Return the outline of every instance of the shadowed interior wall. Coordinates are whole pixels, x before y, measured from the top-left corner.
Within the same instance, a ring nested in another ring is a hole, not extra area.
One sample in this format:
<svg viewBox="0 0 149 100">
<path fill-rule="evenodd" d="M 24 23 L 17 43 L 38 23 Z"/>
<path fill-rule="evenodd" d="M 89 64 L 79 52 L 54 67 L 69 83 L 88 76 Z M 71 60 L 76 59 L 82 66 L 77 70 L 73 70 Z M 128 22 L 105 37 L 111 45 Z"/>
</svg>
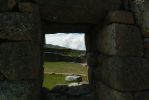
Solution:
<svg viewBox="0 0 149 100">
<path fill-rule="evenodd" d="M 94 91 L 100 100 L 149 100 L 149 82 L 148 78 L 149 74 L 149 14 L 149 0 L 78 0 L 74 1 L 66 0 L 0 0 L 0 100 L 40 100 L 40 91 L 42 86 L 43 76 L 43 60 L 42 58 L 44 33 L 51 32 L 85 32 L 85 38 L 87 53 L 87 62 L 89 66 L 88 74 L 90 83 Z"/>
</svg>

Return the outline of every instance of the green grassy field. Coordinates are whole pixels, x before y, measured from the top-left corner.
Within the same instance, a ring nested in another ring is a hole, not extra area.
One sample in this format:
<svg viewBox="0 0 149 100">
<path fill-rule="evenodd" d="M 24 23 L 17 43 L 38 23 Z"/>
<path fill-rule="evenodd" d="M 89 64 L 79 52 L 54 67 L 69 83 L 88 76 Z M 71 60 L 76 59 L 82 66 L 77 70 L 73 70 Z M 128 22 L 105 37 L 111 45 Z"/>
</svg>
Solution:
<svg viewBox="0 0 149 100">
<path fill-rule="evenodd" d="M 52 89 L 52 87 L 53 87 L 57 84 L 68 84 L 71 82 L 66 82 L 65 79 L 65 75 L 56 75 L 48 74 L 44 74 L 44 79 L 43 86 L 46 87 L 50 89 Z M 83 81 L 87 81 L 87 77 L 85 76 L 83 76 Z"/>
<path fill-rule="evenodd" d="M 76 74 L 74 75 L 82 74 L 86 76 L 83 76 L 83 80 L 86 81 L 87 81 L 87 69 L 86 67 L 82 67 L 82 65 L 70 62 L 45 62 L 44 65 L 44 72 L 47 73 L 60 73 L 71 74 Z M 59 74 L 54 74 L 56 75 L 52 74 L 44 74 L 44 79 L 43 86 L 48 88 L 50 89 L 57 84 L 67 84 L 70 82 L 65 82 L 65 75 Z"/>
<path fill-rule="evenodd" d="M 72 74 L 70 73 L 75 74 L 87 74 L 87 68 L 82 66 L 83 65 L 71 62 L 45 62 L 44 65 L 44 72 L 54 73 L 52 72 L 57 73 L 69 73 Z"/>
</svg>

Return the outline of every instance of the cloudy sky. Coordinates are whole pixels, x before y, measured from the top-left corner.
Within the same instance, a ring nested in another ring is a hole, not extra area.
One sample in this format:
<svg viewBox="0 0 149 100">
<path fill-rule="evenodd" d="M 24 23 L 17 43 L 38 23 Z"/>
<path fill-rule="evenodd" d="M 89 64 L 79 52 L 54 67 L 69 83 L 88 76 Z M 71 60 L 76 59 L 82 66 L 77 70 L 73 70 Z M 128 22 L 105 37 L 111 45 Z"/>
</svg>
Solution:
<svg viewBox="0 0 149 100">
<path fill-rule="evenodd" d="M 66 34 L 64 33 L 58 33 L 56 34 L 46 34 L 45 36 L 46 40 L 46 44 L 50 44 L 57 45 L 69 48 L 81 50 L 85 50 L 84 35 L 85 34 L 73 33 Z"/>
</svg>

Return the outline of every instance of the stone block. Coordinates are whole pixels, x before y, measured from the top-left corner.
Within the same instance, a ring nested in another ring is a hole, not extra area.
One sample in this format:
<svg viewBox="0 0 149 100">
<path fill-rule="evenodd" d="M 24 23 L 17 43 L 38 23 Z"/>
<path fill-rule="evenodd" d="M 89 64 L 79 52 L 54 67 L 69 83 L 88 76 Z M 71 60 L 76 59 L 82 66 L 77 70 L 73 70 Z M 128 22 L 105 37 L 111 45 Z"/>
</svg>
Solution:
<svg viewBox="0 0 149 100">
<path fill-rule="evenodd" d="M 130 24 L 134 24 L 134 17 L 132 13 L 127 11 L 121 11 L 115 10 L 117 11 L 110 11 L 107 16 L 105 20 L 105 24 L 117 23 Z"/>
<path fill-rule="evenodd" d="M 98 68 L 95 73 L 98 80 L 98 81 L 100 80 L 108 85 L 108 86 L 113 88 L 117 90 L 124 91 L 137 91 L 147 89 L 149 89 L 149 82 L 148 78 L 149 74 L 149 59 L 142 58 L 138 57 L 103 57 L 101 62 L 98 67 Z"/>
<path fill-rule="evenodd" d="M 119 9 L 121 5 L 121 0 L 97 0 L 99 1 L 93 0 L 70 0 L 72 1 L 66 0 L 37 0 L 40 2 L 36 2 L 39 4 L 41 13 L 42 19 L 47 20 L 51 22 L 58 23 L 69 23 L 74 24 L 78 23 L 95 24 L 100 24 L 98 23 L 103 22 L 103 17 L 105 16 L 106 12 L 110 10 Z"/>
<path fill-rule="evenodd" d="M 145 48 L 145 57 L 149 57 L 149 48 Z"/>
<path fill-rule="evenodd" d="M 131 9 L 134 13 L 135 14 L 136 22 L 141 28 L 143 32 L 143 36 L 145 37 L 149 37 L 149 1 L 147 0 L 132 0 L 130 1 L 131 3 Z"/>
<path fill-rule="evenodd" d="M 86 57 L 87 56 L 86 60 L 87 58 L 87 65 L 91 66 L 89 67 L 96 66 L 98 63 L 98 53 L 87 53 Z"/>
<path fill-rule="evenodd" d="M 13 9 L 16 5 L 17 4 L 17 0 L 0 0 L 0 9 L 1 13 L 3 11 L 9 11 Z"/>
<path fill-rule="evenodd" d="M 95 74 L 96 75 L 95 73 L 97 72 L 95 72 L 97 67 L 97 65 L 94 67 L 88 67 L 88 80 L 91 87 L 94 88 L 97 81 Z M 98 79 L 98 81 L 99 81 L 99 80 Z"/>
<path fill-rule="evenodd" d="M 149 100 L 149 91 L 146 91 L 142 92 L 137 92 L 135 95 L 135 100 Z"/>
<path fill-rule="evenodd" d="M 16 0 L 19 2 L 31 2 L 38 3 L 36 2 L 40 0 L 38 0 Z"/>
<path fill-rule="evenodd" d="M 35 19 L 37 18 L 33 18 L 33 14 L 29 13 L 23 13 L 13 12 L 10 12 L 6 13 L 0 13 L 0 39 L 5 40 L 13 40 L 17 41 L 20 40 L 18 41 L 26 40 L 38 42 L 41 42 L 41 33 L 39 25 L 38 26 L 39 22 Z"/>
<path fill-rule="evenodd" d="M 100 83 L 100 82 L 96 84 L 96 93 L 98 97 L 99 100 L 134 100 L 132 95 L 128 92 L 120 92 L 111 88 L 107 86 L 102 83 Z"/>
<path fill-rule="evenodd" d="M 1 73 L 0 74 L 0 81 L 1 81 L 5 80 L 5 76 Z"/>
<path fill-rule="evenodd" d="M 98 41 L 98 48 L 100 52 L 107 55 L 111 55 L 126 56 L 143 56 L 143 42 L 141 34 L 139 29 L 136 27 L 132 25 L 117 24 L 113 23 L 115 24 L 111 24 L 104 28 L 103 31 L 100 32 L 98 38 L 99 38 Z"/>
<path fill-rule="evenodd" d="M 5 43 L 1 43 L 0 46 L 0 71 L 7 79 L 12 80 L 32 79 L 38 78 L 38 76 L 40 73 L 42 69 L 41 64 L 41 60 L 40 56 L 41 56 L 40 50 L 40 46 L 37 45 L 29 42 L 7 42 Z"/>
<path fill-rule="evenodd" d="M 145 38 L 144 41 L 144 49 L 145 55 L 144 53 L 145 57 L 149 57 L 149 38 Z"/>
<path fill-rule="evenodd" d="M 82 96 L 78 99 L 75 100 L 98 100 L 98 97 L 96 95 L 92 94 L 87 94 L 89 95 L 84 95 Z"/>
<path fill-rule="evenodd" d="M 145 37 L 149 37 L 149 11 L 148 11 L 144 12 L 141 16 L 138 16 L 142 18 L 142 22 L 141 26 L 144 38 Z M 149 10 L 149 8 L 147 9 Z"/>
<path fill-rule="evenodd" d="M 24 81 L 1 81 L 0 84 L 0 100 L 39 100 L 40 98 L 40 87 L 38 81 L 33 80 L 27 81 L 28 80 Z"/>
<path fill-rule="evenodd" d="M 19 9 L 19 11 L 24 12 L 32 12 L 30 13 L 35 12 L 39 11 L 37 4 L 32 3 L 28 2 L 20 2 L 18 3 Z"/>
<path fill-rule="evenodd" d="M 145 38 L 144 41 L 144 48 L 149 48 L 149 38 Z"/>
<path fill-rule="evenodd" d="M 97 41 L 97 33 L 99 33 L 95 30 L 93 30 L 93 31 L 85 34 L 85 39 L 86 51 L 89 52 L 97 52 L 98 51 L 97 48 L 97 43 L 96 45 Z"/>
</svg>

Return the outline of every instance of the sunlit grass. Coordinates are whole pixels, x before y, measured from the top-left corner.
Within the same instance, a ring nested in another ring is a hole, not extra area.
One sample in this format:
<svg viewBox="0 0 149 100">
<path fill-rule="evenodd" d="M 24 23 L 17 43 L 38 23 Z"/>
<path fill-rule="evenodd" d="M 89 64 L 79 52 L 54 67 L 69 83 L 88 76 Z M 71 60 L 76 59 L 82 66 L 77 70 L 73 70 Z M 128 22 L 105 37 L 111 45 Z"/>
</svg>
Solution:
<svg viewBox="0 0 149 100">
<path fill-rule="evenodd" d="M 44 72 L 49 73 L 56 73 L 54 74 L 44 74 L 44 79 L 43 86 L 48 88 L 50 89 L 56 85 L 57 84 L 69 84 L 69 82 L 66 82 L 65 79 L 65 75 L 63 74 L 55 74 L 58 73 L 72 74 L 79 75 L 77 74 L 82 74 L 86 76 L 83 76 L 83 81 L 87 81 L 87 68 L 82 66 L 81 64 L 78 64 L 70 62 L 45 62 L 44 65 Z"/>
<path fill-rule="evenodd" d="M 45 62 L 44 65 L 44 72 L 55 73 L 65 73 L 80 74 L 87 74 L 87 68 L 82 66 L 83 65 L 71 62 Z"/>
<path fill-rule="evenodd" d="M 71 82 L 66 82 L 65 79 L 65 75 L 59 75 L 61 74 L 58 75 L 54 74 L 56 75 L 50 74 L 44 74 L 44 79 L 43 86 L 48 88 L 51 89 L 57 84 L 68 84 Z M 87 76 L 83 76 L 82 79 L 83 77 L 83 81 L 87 81 Z"/>
</svg>

